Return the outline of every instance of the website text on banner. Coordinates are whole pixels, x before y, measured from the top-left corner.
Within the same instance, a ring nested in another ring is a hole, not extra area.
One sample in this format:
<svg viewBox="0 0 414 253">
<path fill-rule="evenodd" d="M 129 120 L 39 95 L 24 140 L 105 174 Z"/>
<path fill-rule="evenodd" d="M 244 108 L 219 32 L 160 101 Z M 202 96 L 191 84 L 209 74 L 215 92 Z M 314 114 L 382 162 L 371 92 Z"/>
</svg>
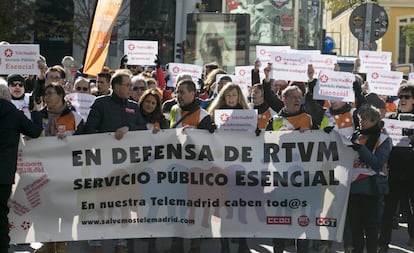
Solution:
<svg viewBox="0 0 414 253">
<path fill-rule="evenodd" d="M 258 137 L 253 133 L 240 135 L 232 132 L 210 134 L 204 131 L 187 129 L 173 129 L 154 134 L 146 131 L 128 132 L 128 137 L 116 142 L 111 134 L 95 134 L 79 136 L 68 136 L 65 141 L 50 137 L 27 141 L 20 154 L 16 185 L 10 204 L 11 239 L 15 242 L 83 240 L 106 238 L 167 237 L 260 237 L 305 238 L 331 240 L 341 240 L 350 182 L 350 170 L 355 153 L 351 148 L 344 146 L 336 133 L 327 134 L 321 131 L 293 132 L 266 132 Z"/>
</svg>

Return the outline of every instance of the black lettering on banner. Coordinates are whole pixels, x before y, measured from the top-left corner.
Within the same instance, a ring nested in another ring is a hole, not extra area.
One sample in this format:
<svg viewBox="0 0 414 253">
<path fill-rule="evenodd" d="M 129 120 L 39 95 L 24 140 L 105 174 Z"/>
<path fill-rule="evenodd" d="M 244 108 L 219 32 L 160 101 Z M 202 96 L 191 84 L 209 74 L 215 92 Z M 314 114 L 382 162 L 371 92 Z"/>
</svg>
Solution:
<svg viewBox="0 0 414 253">
<path fill-rule="evenodd" d="M 80 150 L 76 150 L 72 151 L 72 165 L 75 166 L 82 166 L 86 165 L 88 166 L 92 165 L 92 161 L 95 165 L 101 165 L 101 150 L 99 149 L 87 149 L 84 151 Z M 84 155 L 84 156 L 81 155 L 85 154 Z"/>
</svg>

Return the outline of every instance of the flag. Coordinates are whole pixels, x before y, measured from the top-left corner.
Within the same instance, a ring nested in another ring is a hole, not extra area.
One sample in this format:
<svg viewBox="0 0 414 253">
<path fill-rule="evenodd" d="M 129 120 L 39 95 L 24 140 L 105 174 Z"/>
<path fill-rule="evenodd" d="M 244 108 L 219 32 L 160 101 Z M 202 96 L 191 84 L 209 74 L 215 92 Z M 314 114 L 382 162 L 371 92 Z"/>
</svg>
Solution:
<svg viewBox="0 0 414 253">
<path fill-rule="evenodd" d="M 92 25 L 90 32 L 86 53 L 84 61 L 83 73 L 94 76 L 101 72 L 106 60 L 110 43 L 111 38 L 111 34 L 118 14 L 122 4 L 122 0 L 98 0 L 96 7 Z"/>
</svg>

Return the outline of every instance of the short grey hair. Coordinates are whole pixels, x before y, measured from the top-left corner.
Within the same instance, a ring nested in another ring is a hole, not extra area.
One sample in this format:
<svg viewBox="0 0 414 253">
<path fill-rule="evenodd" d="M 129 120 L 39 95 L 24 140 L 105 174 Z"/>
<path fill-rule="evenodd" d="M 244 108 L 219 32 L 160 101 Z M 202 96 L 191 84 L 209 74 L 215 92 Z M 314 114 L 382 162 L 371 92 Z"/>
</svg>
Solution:
<svg viewBox="0 0 414 253">
<path fill-rule="evenodd" d="M 10 100 L 11 96 L 9 88 L 7 85 L 7 82 L 3 83 L 5 82 L 0 81 L 0 98 L 8 100 Z"/>
</svg>

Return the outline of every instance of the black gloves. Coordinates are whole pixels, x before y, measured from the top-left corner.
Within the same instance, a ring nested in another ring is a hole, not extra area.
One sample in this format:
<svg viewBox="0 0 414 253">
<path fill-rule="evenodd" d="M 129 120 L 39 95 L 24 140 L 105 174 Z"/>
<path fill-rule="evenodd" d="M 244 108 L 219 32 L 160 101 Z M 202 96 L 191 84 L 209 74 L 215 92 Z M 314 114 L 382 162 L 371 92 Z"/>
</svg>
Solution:
<svg viewBox="0 0 414 253">
<path fill-rule="evenodd" d="M 155 65 L 156 63 L 156 68 L 159 68 L 161 65 L 161 61 L 158 54 L 156 54 L 156 59 L 154 61 Z"/>
<path fill-rule="evenodd" d="M 328 126 L 323 129 L 324 132 L 329 134 L 330 133 L 331 133 L 334 128 L 334 126 Z"/>
<path fill-rule="evenodd" d="M 257 128 L 256 128 L 255 132 L 256 136 L 260 136 L 261 132 L 261 129 Z"/>
<path fill-rule="evenodd" d="M 211 127 L 207 130 L 211 133 L 214 133 L 217 128 L 216 124 L 214 123 L 215 122 L 211 123 Z"/>
</svg>

